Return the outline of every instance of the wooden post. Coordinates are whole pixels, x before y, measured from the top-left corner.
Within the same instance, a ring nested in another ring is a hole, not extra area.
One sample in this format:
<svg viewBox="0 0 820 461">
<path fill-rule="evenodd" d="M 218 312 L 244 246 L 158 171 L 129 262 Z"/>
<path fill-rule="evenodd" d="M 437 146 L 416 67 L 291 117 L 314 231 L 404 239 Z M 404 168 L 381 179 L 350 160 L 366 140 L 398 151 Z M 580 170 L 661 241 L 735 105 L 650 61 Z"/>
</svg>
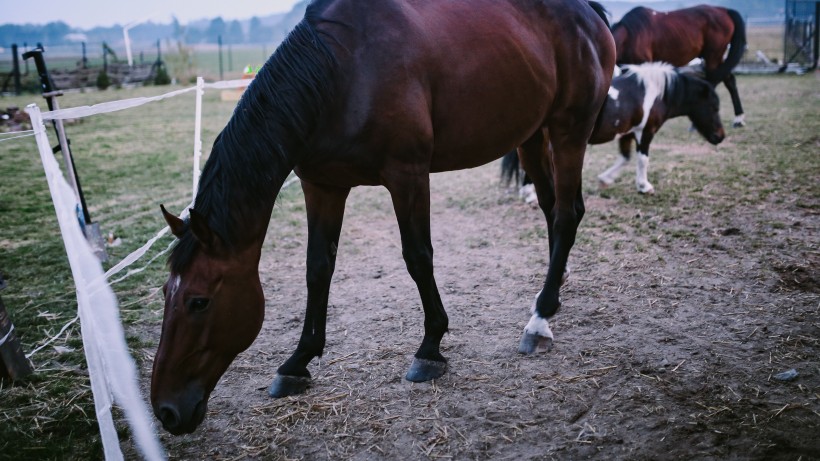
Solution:
<svg viewBox="0 0 820 461">
<path fill-rule="evenodd" d="M 33 372 L 33 370 L 30 363 L 23 353 L 19 341 L 14 332 L 14 327 L 6 311 L 2 298 L 0 298 L 0 378 L 10 378 L 13 380 L 18 380 Z M 0 273 L 0 292 L 6 285 Z"/>
</svg>

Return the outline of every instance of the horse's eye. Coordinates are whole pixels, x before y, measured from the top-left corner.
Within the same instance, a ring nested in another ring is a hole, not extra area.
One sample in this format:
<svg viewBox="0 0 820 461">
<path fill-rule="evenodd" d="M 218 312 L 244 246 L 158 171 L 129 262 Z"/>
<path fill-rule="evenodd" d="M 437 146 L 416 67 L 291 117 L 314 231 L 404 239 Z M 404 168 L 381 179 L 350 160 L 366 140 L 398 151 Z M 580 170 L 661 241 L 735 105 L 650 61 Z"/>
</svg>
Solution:
<svg viewBox="0 0 820 461">
<path fill-rule="evenodd" d="M 209 303 L 209 299 L 205 298 L 193 298 L 187 301 L 186 306 L 189 312 L 195 312 L 193 313 L 202 312 L 208 309 Z"/>
</svg>

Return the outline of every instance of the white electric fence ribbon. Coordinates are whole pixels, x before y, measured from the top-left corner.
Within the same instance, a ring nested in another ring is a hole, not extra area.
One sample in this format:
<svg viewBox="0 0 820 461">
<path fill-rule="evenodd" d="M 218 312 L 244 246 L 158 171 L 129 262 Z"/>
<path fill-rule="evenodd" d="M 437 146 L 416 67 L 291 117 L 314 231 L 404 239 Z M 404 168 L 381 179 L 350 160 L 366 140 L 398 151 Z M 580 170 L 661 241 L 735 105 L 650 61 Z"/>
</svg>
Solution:
<svg viewBox="0 0 820 461">
<path fill-rule="evenodd" d="M 66 250 L 76 288 L 81 331 L 105 458 L 110 461 L 123 459 L 111 411 L 111 405 L 115 399 L 123 410 L 133 433 L 138 448 L 146 459 L 153 460 L 165 459 L 163 450 L 158 441 L 146 403 L 142 399 L 139 391 L 136 366 L 128 351 L 114 293 L 105 282 L 101 265 L 82 232 L 76 215 L 77 203 L 74 192 L 65 180 L 52 153 L 39 108 L 35 105 L 28 105 L 27 110 L 30 115 L 38 146 Z"/>
<path fill-rule="evenodd" d="M 28 130 L 26 131 L 21 131 L 5 133 L 0 133 L 0 143 L 9 141 L 20 138 L 34 136 L 33 130 Z M 3 137 L 7 135 L 13 135 L 9 137 Z"/>
<path fill-rule="evenodd" d="M 12 324 L 9 330 L 6 335 L 2 338 L 0 340 L 0 346 L 1 346 L 6 343 L 11 334 L 14 330 L 14 325 Z"/>
<path fill-rule="evenodd" d="M 240 88 L 248 86 L 253 80 L 251 79 L 239 79 L 235 80 L 223 81 L 211 83 L 205 83 L 203 88 L 224 89 L 229 89 Z"/>
<path fill-rule="evenodd" d="M 42 113 L 43 120 L 51 120 L 77 118 L 98 114 L 108 113 L 140 106 L 149 103 L 173 97 L 196 90 L 198 86 L 194 86 L 151 97 L 140 97 L 101 103 L 90 106 L 81 106 L 72 108 L 60 109 Z M 205 84 L 203 88 L 224 89 L 240 88 L 248 86 L 252 80 L 250 79 L 239 79 Z"/>
<path fill-rule="evenodd" d="M 52 343 L 60 337 L 61 337 L 64 332 L 73 324 L 79 319 L 79 316 L 75 316 L 71 321 L 64 325 L 58 333 L 36 348 L 29 353 L 24 356 L 29 359 L 35 354 Z"/>
</svg>

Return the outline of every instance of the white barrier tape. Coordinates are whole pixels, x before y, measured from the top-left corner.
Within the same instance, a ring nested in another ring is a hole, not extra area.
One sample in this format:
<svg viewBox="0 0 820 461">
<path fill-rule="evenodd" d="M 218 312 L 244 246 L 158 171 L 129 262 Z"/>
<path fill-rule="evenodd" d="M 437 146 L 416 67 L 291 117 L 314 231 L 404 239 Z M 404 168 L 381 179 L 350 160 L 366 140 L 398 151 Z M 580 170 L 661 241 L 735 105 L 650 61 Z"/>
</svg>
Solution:
<svg viewBox="0 0 820 461">
<path fill-rule="evenodd" d="M 5 138 L 0 138 L 0 143 L 13 140 L 15 139 L 34 136 L 34 134 L 33 130 L 27 130 L 29 131 L 13 132 L 13 133 L 18 135 Z M 13 134 L 11 133 L 0 133 L 0 136 L 8 134 Z M 24 134 L 19 134 L 21 133 L 26 133 Z"/>
<path fill-rule="evenodd" d="M 166 226 L 161 230 L 145 244 L 127 256 L 118 263 L 110 268 L 103 276 L 104 278 L 108 279 L 132 264 L 142 257 L 150 248 L 155 242 L 168 233 L 170 229 Z"/>
<path fill-rule="evenodd" d="M 62 327 L 58 333 L 36 348 L 29 353 L 24 356 L 29 359 L 35 354 L 52 343 L 64 333 L 66 329 L 76 322 L 79 318 L 79 316 L 75 316 L 75 318 L 70 321 Z"/>
<path fill-rule="evenodd" d="M 224 89 L 229 89 L 247 87 L 254 79 L 238 79 L 236 80 L 223 81 L 212 83 L 205 83 L 203 88 Z"/>
<path fill-rule="evenodd" d="M 0 340 L 0 346 L 3 346 L 6 342 L 14 330 L 14 325 L 12 324 L 7 334 L 1 339 Z"/>
<path fill-rule="evenodd" d="M 81 230 L 76 214 L 77 203 L 74 192 L 66 181 L 52 152 L 40 111 L 36 105 L 28 105 L 27 110 L 31 117 L 41 158 L 75 284 L 83 345 L 106 460 L 122 460 L 123 456 L 110 408 L 115 399 L 123 410 L 142 456 L 150 460 L 164 459 L 163 450 L 157 439 L 145 401 L 141 397 L 138 386 L 136 365 L 129 353 L 120 319 L 115 295 L 105 282 L 101 265 Z"/>
<path fill-rule="evenodd" d="M 153 262 L 161 256 L 167 253 L 174 247 L 175 241 L 172 241 L 166 248 L 166 249 L 157 254 L 148 261 L 143 267 L 136 269 L 129 270 L 126 274 L 119 278 L 118 279 L 110 280 L 108 284 L 115 284 L 120 282 L 126 279 L 131 276 L 142 272 L 148 268 Z"/>
<path fill-rule="evenodd" d="M 60 109 L 53 111 L 41 113 L 44 120 L 52 120 L 87 117 L 91 115 L 108 113 L 140 106 L 149 103 L 173 97 L 196 90 L 198 87 L 194 86 L 151 97 L 143 97 L 112 101 L 97 104 L 90 106 L 81 106 L 72 108 Z M 204 84 L 202 88 L 224 89 L 241 88 L 249 85 L 252 79 L 238 79 Z"/>
<path fill-rule="evenodd" d="M 167 226 L 162 229 L 144 245 L 128 255 L 117 264 L 109 269 L 103 276 L 107 279 L 115 275 L 141 258 L 151 247 L 151 246 L 163 236 L 171 230 Z M 181 220 L 188 216 L 190 208 L 193 206 L 193 200 L 183 211 L 180 215 Z M 170 250 L 173 245 L 173 241 L 165 250 L 152 258 L 146 265 L 146 267 L 158 257 Z M 132 275 L 130 270 L 126 275 L 110 283 L 117 283 Z M 132 271 L 135 273 L 143 272 L 144 268 Z"/>
<path fill-rule="evenodd" d="M 177 96 L 195 90 L 197 87 L 191 87 L 178 90 L 152 97 L 143 97 L 120 100 L 101 103 L 90 106 L 81 106 L 72 108 L 60 109 L 42 113 L 43 120 L 51 120 L 75 118 L 86 117 L 91 115 L 108 113 L 140 106 L 149 103 Z"/>
</svg>

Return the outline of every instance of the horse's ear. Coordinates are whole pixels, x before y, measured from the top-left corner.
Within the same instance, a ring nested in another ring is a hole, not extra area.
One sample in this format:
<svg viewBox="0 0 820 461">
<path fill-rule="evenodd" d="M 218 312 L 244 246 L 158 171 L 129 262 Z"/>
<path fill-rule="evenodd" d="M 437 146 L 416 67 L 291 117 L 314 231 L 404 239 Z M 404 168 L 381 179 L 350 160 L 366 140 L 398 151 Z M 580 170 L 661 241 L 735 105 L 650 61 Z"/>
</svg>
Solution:
<svg viewBox="0 0 820 461">
<path fill-rule="evenodd" d="M 205 249 L 214 249 L 219 242 L 219 239 L 209 226 L 206 217 L 192 208 L 190 210 L 190 227 L 194 236 Z"/>
<path fill-rule="evenodd" d="M 166 210 L 163 204 L 160 205 L 163 216 L 171 231 L 174 236 L 181 238 L 184 232 L 184 221 L 178 217 L 172 214 Z"/>
</svg>

